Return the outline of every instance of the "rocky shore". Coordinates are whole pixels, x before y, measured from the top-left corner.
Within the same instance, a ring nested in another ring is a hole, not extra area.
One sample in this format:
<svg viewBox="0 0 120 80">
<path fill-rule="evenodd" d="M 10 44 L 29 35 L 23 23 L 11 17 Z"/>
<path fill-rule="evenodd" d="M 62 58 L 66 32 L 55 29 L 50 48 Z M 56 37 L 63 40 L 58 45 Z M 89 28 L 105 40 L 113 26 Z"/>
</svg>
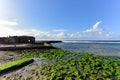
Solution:
<svg viewBox="0 0 120 80">
<path fill-rule="evenodd" d="M 37 79 L 36 75 L 33 75 L 33 73 L 35 69 L 39 69 L 39 66 L 47 63 L 46 62 L 43 58 L 34 58 L 34 62 L 28 65 L 18 69 L 12 70 L 4 74 L 0 74 L 0 80 L 4 79 L 2 78 L 7 78 L 9 80 L 18 79 L 22 80 L 32 77 L 36 78 L 34 79 L 36 80 L 41 80 L 45 77 L 44 76 L 40 76 L 39 74 L 39 79 Z M 22 55 L 18 53 L 20 52 L 15 51 L 0 51 L 0 65 L 4 64 L 8 62 L 9 62 L 22 58 Z"/>
</svg>

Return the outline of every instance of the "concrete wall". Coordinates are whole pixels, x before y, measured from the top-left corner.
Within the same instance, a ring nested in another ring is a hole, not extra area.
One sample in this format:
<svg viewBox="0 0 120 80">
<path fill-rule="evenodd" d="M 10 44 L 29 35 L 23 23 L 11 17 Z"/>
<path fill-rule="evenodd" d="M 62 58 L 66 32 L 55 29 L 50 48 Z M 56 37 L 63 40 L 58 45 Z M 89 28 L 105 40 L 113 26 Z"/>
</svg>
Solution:
<svg viewBox="0 0 120 80">
<path fill-rule="evenodd" d="M 1 37 L 0 39 L 0 43 L 3 44 L 9 44 L 22 43 L 35 43 L 35 38 L 31 36 L 12 36 L 8 37 Z"/>
</svg>

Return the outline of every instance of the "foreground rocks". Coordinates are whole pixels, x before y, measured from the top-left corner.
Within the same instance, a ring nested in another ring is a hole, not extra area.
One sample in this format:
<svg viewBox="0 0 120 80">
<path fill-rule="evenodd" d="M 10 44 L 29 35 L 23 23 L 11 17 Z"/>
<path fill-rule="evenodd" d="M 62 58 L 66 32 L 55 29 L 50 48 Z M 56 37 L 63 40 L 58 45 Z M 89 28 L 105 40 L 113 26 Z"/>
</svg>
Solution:
<svg viewBox="0 0 120 80">
<path fill-rule="evenodd" d="M 41 58 L 42 59 L 37 58 L 39 59 L 35 58 L 34 57 L 34 62 L 24 67 L 11 71 L 8 72 L 4 74 L 0 74 L 0 80 L 4 78 L 10 80 L 16 80 L 14 79 L 18 80 L 17 79 L 21 80 L 25 80 L 31 78 L 31 79 L 34 78 L 34 80 L 41 80 L 45 78 L 44 76 L 36 74 L 35 71 L 35 70 L 39 69 L 38 70 L 40 69 L 40 65 L 45 64 L 46 64 L 45 60 Z M 14 51 L 15 52 L 11 51 L 0 51 L 0 65 L 1 65 L 8 62 L 16 60 L 22 58 L 22 55 Z"/>
</svg>

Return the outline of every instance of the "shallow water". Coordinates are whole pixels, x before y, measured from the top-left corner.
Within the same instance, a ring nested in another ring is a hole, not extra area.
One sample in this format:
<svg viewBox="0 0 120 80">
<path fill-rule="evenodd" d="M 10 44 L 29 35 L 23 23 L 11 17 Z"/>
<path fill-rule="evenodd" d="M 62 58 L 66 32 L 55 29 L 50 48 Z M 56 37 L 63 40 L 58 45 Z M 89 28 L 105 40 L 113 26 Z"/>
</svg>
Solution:
<svg viewBox="0 0 120 80">
<path fill-rule="evenodd" d="M 53 46 L 61 48 L 65 50 L 76 52 L 82 52 L 94 54 L 101 55 L 116 56 L 120 56 L 120 43 L 106 43 L 108 42 L 104 43 L 106 42 L 102 43 L 93 43 L 95 42 L 91 43 L 85 43 L 81 42 L 83 43 L 69 42 L 66 42 L 62 43 L 54 43 Z"/>
</svg>

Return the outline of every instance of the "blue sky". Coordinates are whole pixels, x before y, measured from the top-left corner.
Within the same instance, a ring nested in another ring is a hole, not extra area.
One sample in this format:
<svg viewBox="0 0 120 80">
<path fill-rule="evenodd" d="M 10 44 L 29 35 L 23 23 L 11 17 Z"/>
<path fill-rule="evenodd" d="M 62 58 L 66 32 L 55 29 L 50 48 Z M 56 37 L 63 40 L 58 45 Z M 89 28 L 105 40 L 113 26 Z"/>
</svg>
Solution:
<svg viewBox="0 0 120 80">
<path fill-rule="evenodd" d="M 0 36 L 19 35 L 30 35 L 34 36 L 38 39 L 120 39 L 120 31 L 119 33 L 120 27 L 120 5 L 120 0 L 0 0 Z"/>
</svg>

